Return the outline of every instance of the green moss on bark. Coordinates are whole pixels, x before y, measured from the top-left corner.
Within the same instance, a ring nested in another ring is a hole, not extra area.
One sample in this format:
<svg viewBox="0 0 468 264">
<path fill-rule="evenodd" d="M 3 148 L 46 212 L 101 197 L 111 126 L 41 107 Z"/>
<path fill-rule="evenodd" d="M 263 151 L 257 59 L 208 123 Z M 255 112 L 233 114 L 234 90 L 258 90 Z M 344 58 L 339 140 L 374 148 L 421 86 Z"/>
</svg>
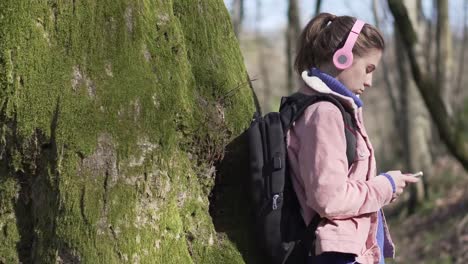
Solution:
<svg viewBox="0 0 468 264">
<path fill-rule="evenodd" d="M 248 85 L 241 55 L 230 25 L 228 14 L 221 0 L 199 1 L 116 0 L 54 1 L 37 2 L 5 0 L 0 2 L 0 137 L 0 262 L 85 263 L 243 263 L 242 257 L 228 237 L 217 233 L 208 212 L 208 195 L 214 184 L 214 163 L 222 158 L 225 145 L 245 128 L 253 110 L 251 90 Z"/>
<path fill-rule="evenodd" d="M 2 171 L 0 182 L 0 229 L 1 233 L 0 238 L 0 262 L 7 263 L 18 263 L 18 254 L 16 248 L 16 244 L 20 239 L 20 235 L 18 231 L 17 226 L 14 221 L 15 217 L 14 203 L 16 199 L 16 195 L 18 191 L 18 188 L 15 179 L 12 178 L 5 175 L 6 171 Z"/>
</svg>

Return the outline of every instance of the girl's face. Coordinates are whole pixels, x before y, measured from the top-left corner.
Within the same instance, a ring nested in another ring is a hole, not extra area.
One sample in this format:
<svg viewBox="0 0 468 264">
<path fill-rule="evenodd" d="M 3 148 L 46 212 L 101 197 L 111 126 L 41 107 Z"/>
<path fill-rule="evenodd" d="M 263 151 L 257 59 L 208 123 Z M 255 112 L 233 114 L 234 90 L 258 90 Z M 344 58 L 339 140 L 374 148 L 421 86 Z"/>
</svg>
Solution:
<svg viewBox="0 0 468 264">
<path fill-rule="evenodd" d="M 335 77 L 348 88 L 352 92 L 357 95 L 361 95 L 365 89 L 372 86 L 373 73 L 377 67 L 379 63 L 382 56 L 382 51 L 377 49 L 372 49 L 362 57 L 354 56 L 354 58 L 352 66 L 344 70 Z"/>
</svg>

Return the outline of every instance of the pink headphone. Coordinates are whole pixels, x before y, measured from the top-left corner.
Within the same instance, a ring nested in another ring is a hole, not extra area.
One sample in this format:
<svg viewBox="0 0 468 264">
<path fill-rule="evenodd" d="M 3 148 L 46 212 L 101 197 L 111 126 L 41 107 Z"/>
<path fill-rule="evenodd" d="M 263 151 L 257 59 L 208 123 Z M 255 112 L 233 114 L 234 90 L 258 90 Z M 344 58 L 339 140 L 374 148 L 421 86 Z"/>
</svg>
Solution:
<svg viewBox="0 0 468 264">
<path fill-rule="evenodd" d="M 355 43 L 365 23 L 366 22 L 360 21 L 362 20 L 357 19 L 353 26 L 345 43 L 343 47 L 335 52 L 333 58 L 333 62 L 337 69 L 343 70 L 351 66 L 353 61 L 353 55 L 352 50 Z"/>
</svg>

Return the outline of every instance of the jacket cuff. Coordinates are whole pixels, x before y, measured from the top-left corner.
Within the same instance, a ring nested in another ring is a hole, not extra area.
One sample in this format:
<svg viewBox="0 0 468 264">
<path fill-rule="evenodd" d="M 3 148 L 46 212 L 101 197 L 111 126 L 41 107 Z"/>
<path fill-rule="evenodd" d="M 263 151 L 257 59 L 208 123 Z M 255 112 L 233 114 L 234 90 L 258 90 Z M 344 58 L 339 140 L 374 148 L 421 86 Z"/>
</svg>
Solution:
<svg viewBox="0 0 468 264">
<path fill-rule="evenodd" d="M 395 183 L 393 179 L 389 174 L 385 173 L 381 173 L 380 176 L 385 176 L 388 180 L 390 183 L 391 184 L 393 193 L 397 192 L 396 191 L 396 187 Z"/>
</svg>

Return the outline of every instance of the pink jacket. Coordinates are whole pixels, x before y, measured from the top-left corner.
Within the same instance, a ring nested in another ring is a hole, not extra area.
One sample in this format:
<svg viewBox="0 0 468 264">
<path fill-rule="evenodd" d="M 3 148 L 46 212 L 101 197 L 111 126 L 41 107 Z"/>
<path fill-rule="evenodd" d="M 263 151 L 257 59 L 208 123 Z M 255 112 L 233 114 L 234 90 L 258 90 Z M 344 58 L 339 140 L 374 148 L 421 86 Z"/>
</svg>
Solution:
<svg viewBox="0 0 468 264">
<path fill-rule="evenodd" d="M 335 96 L 346 105 L 353 108 L 357 122 L 358 130 L 356 134 L 357 144 L 356 160 L 349 169 L 346 154 L 346 142 L 342 114 L 336 106 L 329 102 L 319 102 L 308 107 L 301 118 L 297 120 L 287 135 L 288 154 L 293 184 L 301 206 L 303 217 L 306 223 L 310 222 L 316 212 L 325 219 L 320 223 L 316 233 L 317 237 L 315 251 L 316 255 L 330 251 L 357 254 L 356 261 L 363 264 L 378 263 L 380 258 L 380 254 L 376 239 L 378 220 L 377 212 L 392 199 L 392 186 L 388 179 L 382 176 L 376 177 L 376 166 L 374 152 L 363 124 L 362 108 L 357 108 L 351 98 L 343 96 L 334 92 L 329 88 L 318 77 L 307 77 L 305 86 L 299 91 L 306 94 L 313 94 L 318 92 L 329 93 Z M 383 219 L 385 234 L 385 244 L 384 253 L 385 257 L 394 257 L 394 246 L 389 234 L 385 219 Z"/>
</svg>

